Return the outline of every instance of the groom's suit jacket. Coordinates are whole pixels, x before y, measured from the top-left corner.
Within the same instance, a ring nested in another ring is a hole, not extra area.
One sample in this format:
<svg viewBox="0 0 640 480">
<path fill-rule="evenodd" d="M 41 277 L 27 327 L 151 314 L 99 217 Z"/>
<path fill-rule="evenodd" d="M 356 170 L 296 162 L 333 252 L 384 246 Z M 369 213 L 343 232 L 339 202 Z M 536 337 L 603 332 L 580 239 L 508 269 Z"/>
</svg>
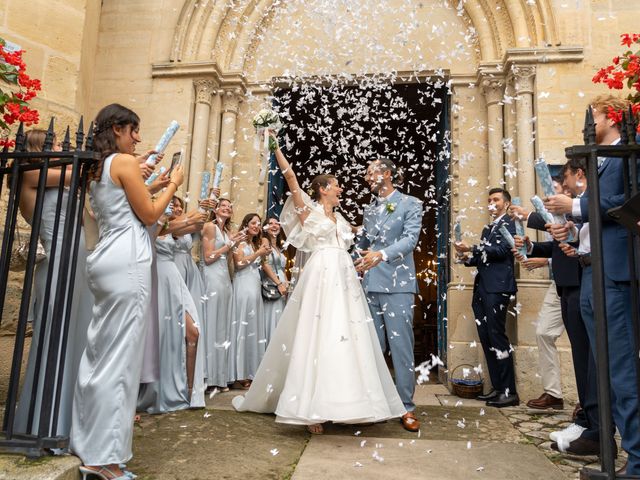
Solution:
<svg viewBox="0 0 640 480">
<path fill-rule="evenodd" d="M 358 243 L 358 248 L 363 250 L 370 249 L 376 251 L 384 250 L 388 259 L 365 273 L 363 280 L 363 287 L 366 292 L 391 293 L 418 293 L 413 253 L 419 238 L 422 225 L 422 202 L 416 198 L 395 190 L 388 198 L 381 202 L 375 200 L 369 205 L 365 207 L 364 214 L 363 231 Z"/>
</svg>

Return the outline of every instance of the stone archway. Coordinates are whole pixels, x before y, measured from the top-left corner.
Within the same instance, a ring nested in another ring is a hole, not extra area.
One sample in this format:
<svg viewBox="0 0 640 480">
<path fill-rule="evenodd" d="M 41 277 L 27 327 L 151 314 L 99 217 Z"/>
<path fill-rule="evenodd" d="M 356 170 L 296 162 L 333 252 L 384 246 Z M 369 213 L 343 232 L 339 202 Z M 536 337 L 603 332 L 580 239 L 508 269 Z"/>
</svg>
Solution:
<svg viewBox="0 0 640 480">
<path fill-rule="evenodd" d="M 550 0 L 536 0 L 532 5 L 522 0 L 467 0 L 452 8 L 460 28 L 469 28 L 475 32 L 473 61 L 453 70 L 447 68 L 451 95 L 451 128 L 452 160 L 450 171 L 452 178 L 451 219 L 463 218 L 469 232 L 480 232 L 485 220 L 481 215 L 468 215 L 484 197 L 487 187 L 503 184 L 515 195 L 528 200 L 536 191 L 533 162 L 537 155 L 539 140 L 536 135 L 536 79 L 540 72 L 546 72 L 556 64 L 580 62 L 583 58 L 581 46 L 561 46 Z M 186 0 L 176 25 L 169 62 L 154 65 L 152 72 L 155 79 L 178 76 L 192 78 L 194 86 L 190 176 L 190 190 L 194 191 L 198 172 L 211 168 L 214 159 L 223 162 L 227 172 L 245 170 L 254 152 L 238 132 L 249 125 L 246 103 L 248 98 L 265 98 L 269 92 L 269 83 L 277 74 L 258 76 L 252 60 L 278 19 L 274 17 L 276 0 L 240 0 L 231 8 L 224 2 L 209 0 Z M 448 293 L 448 327 L 450 344 L 464 344 L 475 338 L 475 327 L 470 320 L 470 292 L 473 282 L 461 267 L 453 265 Z M 518 312 L 519 323 L 530 324 L 535 320 L 537 306 L 549 282 L 539 274 L 519 272 L 520 297 L 530 306 Z M 458 350 L 450 352 L 452 365 L 463 362 L 478 363 L 478 352 Z M 243 201 L 247 194 L 241 185 L 232 183 L 227 177 L 222 190 Z M 264 189 L 252 189 L 259 208 L 263 208 Z M 441 0 L 422 0 L 425 5 L 440 4 Z M 416 72 L 406 71 L 408 77 Z M 518 342 L 523 339 L 517 332 Z"/>
</svg>

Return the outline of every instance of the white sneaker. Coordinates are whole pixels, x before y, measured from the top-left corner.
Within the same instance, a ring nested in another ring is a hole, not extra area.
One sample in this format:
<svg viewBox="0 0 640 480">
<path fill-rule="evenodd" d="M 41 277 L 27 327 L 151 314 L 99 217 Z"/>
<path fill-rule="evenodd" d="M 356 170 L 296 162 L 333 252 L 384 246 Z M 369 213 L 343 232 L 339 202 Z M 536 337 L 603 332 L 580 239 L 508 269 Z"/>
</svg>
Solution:
<svg viewBox="0 0 640 480">
<path fill-rule="evenodd" d="M 582 432 L 587 429 L 578 425 L 573 423 L 567 427 L 562 430 L 558 431 L 551 432 L 549 436 L 550 440 L 558 443 L 558 444 L 562 443 L 567 445 L 581 436 Z"/>
</svg>

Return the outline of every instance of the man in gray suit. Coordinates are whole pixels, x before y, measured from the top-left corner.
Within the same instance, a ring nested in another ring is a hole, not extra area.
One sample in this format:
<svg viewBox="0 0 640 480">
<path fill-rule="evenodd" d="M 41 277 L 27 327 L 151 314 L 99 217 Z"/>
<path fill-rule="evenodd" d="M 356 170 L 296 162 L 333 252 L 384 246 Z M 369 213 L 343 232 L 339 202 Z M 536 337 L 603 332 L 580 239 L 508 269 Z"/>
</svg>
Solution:
<svg viewBox="0 0 640 480">
<path fill-rule="evenodd" d="M 390 159 L 381 158 L 369 164 L 366 179 L 374 196 L 373 202 L 365 208 L 362 234 L 358 244 L 362 257 L 356 261 L 358 270 L 364 272 L 363 285 L 383 352 L 388 344 L 391 354 L 398 393 L 408 413 L 401 418 L 405 429 L 415 432 L 419 430 L 420 424 L 414 413 L 413 395 L 415 390 L 413 316 L 415 295 L 418 291 L 413 253 L 419 238 L 422 222 L 422 202 L 416 198 L 402 193 L 394 188 L 394 184 L 402 182 L 396 166 Z"/>
</svg>

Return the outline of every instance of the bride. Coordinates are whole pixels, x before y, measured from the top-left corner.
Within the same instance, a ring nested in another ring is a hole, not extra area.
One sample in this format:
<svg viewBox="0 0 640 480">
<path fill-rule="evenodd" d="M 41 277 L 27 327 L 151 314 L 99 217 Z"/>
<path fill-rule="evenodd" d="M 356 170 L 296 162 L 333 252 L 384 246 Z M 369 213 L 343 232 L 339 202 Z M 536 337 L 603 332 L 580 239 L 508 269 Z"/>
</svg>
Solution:
<svg viewBox="0 0 640 480">
<path fill-rule="evenodd" d="M 333 175 L 318 175 L 311 183 L 311 198 L 301 191 L 296 177 L 279 147 L 276 151 L 276 158 L 291 192 L 281 215 L 281 224 L 287 235 L 288 242 L 309 256 L 295 289 L 284 310 L 247 395 L 234 397 L 233 404 L 236 410 L 276 414 L 276 422 L 305 425 L 311 433 L 323 434 L 322 424 L 328 421 L 351 424 L 376 422 L 399 417 L 406 413 L 383 357 L 368 306 L 351 258 L 347 251 L 353 243 L 354 234 L 351 225 L 333 209 L 339 205 L 342 189 Z"/>
</svg>

